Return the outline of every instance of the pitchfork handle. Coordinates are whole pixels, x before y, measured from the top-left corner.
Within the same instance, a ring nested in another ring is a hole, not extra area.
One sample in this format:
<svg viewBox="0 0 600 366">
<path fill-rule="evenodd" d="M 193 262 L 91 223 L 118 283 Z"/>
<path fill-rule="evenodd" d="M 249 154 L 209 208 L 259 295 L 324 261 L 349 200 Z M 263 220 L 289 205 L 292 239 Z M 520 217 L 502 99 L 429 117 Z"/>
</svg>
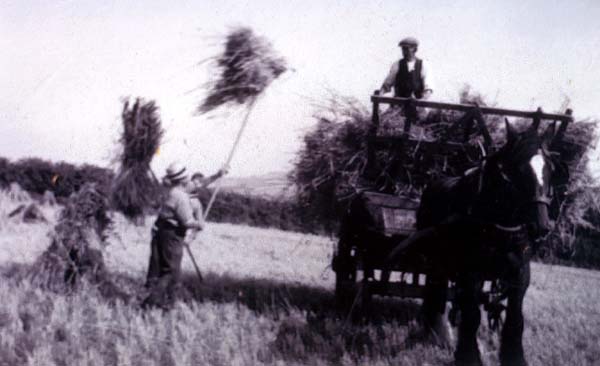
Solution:
<svg viewBox="0 0 600 366">
<path fill-rule="evenodd" d="M 192 261 L 194 267 L 197 275 L 200 282 L 203 282 L 203 278 L 194 256 L 190 248 L 188 243 L 185 243 L 183 244 L 186 249 L 189 256 Z"/>
</svg>

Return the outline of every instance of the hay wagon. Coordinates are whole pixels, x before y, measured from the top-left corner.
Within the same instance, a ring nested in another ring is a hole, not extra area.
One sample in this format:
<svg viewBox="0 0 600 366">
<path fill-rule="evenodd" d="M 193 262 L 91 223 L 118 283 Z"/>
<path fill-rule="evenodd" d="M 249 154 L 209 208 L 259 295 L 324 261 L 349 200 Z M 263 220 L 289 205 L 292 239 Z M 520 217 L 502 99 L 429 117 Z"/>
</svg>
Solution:
<svg viewBox="0 0 600 366">
<path fill-rule="evenodd" d="M 455 175 L 464 172 L 493 148 L 493 141 L 485 119 L 485 115 L 508 116 L 537 120 L 560 121 L 557 134 L 563 135 L 572 118 L 572 111 L 568 110 L 563 114 L 548 114 L 539 109 L 533 112 L 428 101 L 380 96 L 377 91 L 372 97 L 372 119 L 367 142 L 367 165 L 363 175 L 365 181 L 376 179 L 379 169 L 377 158 L 381 149 L 392 149 L 404 154 L 404 164 L 411 164 L 414 169 L 422 168 L 420 176 L 402 177 L 398 179 L 426 182 L 435 174 Z M 424 256 L 419 253 L 418 248 L 409 248 L 392 267 L 386 267 L 386 259 L 394 248 L 415 231 L 416 213 L 420 198 L 418 194 L 393 193 L 366 189 L 355 197 L 341 221 L 339 240 L 333 256 L 332 267 L 336 274 L 335 295 L 338 303 L 352 309 L 365 306 L 373 295 L 413 298 L 423 298 L 427 276 L 432 270 Z M 457 119 L 449 124 L 445 130 L 434 139 L 423 139 L 411 132 L 419 122 L 419 108 L 427 108 L 430 113 L 452 111 Z M 391 105 L 385 113 L 399 107 L 404 110 L 399 134 L 383 136 L 380 132 L 382 112 L 380 108 L 381 104 Z M 488 281 L 485 287 L 488 298 L 493 296 L 493 282 Z M 448 286 L 448 301 L 454 298 L 453 283 Z M 426 170 L 437 162 L 438 171 Z M 456 171 L 444 171 L 451 165 Z"/>
</svg>

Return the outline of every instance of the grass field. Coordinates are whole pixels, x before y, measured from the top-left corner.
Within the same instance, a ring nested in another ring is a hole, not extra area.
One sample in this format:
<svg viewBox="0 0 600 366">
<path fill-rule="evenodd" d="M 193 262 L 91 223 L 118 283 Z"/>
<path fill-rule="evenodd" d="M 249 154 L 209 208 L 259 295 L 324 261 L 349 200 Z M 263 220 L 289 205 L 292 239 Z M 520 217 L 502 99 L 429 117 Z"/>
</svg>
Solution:
<svg viewBox="0 0 600 366">
<path fill-rule="evenodd" d="M 181 299 L 171 312 L 141 311 L 138 306 L 149 253 L 150 217 L 144 227 L 134 227 L 119 218 L 105 255 L 107 264 L 117 283 L 133 297 L 127 302 L 103 297 L 92 287 L 68 296 L 38 290 L 20 278 L 24 272 L 35 269 L 30 265 L 49 243 L 48 232 L 52 229 L 56 208 L 43 207 L 49 223 L 26 224 L 7 218 L 7 213 L 19 204 L 0 194 L 0 297 L 0 365 L 367 365 L 451 365 L 452 352 L 409 341 L 418 310 L 416 302 L 391 299 L 376 299 L 374 305 L 377 310 L 371 318 L 360 324 L 351 324 L 333 310 L 333 272 L 328 268 L 333 241 L 329 238 L 224 224 L 211 224 L 192 246 L 205 278 L 203 285 L 196 281 L 188 258 L 184 259 L 185 279 Z M 532 284 L 525 300 L 525 348 L 531 365 L 600 365 L 600 272 L 533 264 Z M 486 365 L 497 365 L 498 336 L 482 325 L 478 336 Z"/>
<path fill-rule="evenodd" d="M 293 197 L 294 189 L 286 177 L 286 172 L 272 172 L 261 175 L 245 177 L 226 177 L 222 179 L 221 184 L 222 189 L 246 195 L 257 196 L 276 199 L 290 199 Z"/>
</svg>

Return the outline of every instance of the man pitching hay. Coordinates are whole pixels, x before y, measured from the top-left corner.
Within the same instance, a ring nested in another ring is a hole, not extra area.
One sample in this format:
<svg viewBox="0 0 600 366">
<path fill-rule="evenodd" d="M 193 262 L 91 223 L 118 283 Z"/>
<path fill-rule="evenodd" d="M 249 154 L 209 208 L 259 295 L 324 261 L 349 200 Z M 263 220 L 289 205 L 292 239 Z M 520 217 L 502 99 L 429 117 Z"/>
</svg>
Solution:
<svg viewBox="0 0 600 366">
<path fill-rule="evenodd" d="M 193 214 L 196 219 L 204 221 L 204 217 L 203 206 L 200 199 L 202 191 L 207 189 L 209 185 L 210 185 L 228 173 L 228 169 L 223 168 L 219 170 L 216 174 L 206 177 L 201 173 L 197 172 L 192 175 L 191 180 L 187 187 L 188 192 L 190 196 L 193 212 Z"/>
<path fill-rule="evenodd" d="M 194 174 L 192 183 L 188 184 L 188 178 L 185 167 L 178 164 L 173 164 L 168 167 L 163 184 L 169 188 L 161 207 L 152 234 L 151 254 L 146 285 L 150 288 L 150 293 L 142 305 L 169 308 L 173 301 L 181 272 L 181 264 L 187 229 L 193 229 L 199 231 L 203 229 L 205 221 L 220 187 L 214 190 L 204 214 L 196 193 L 225 174 L 225 169 L 206 179 L 202 174 Z M 215 74 L 218 78 L 208 83 L 208 94 L 198 108 L 199 113 L 206 113 L 227 104 L 246 106 L 247 112 L 225 164 L 229 166 L 249 118 L 250 113 L 257 99 L 271 83 L 283 73 L 287 68 L 284 60 L 276 54 L 267 40 L 254 34 L 250 28 L 235 28 L 226 36 L 224 52 L 213 59 L 218 70 Z M 192 260 L 196 264 L 189 247 L 188 252 Z M 196 265 L 197 275 L 201 281 L 201 275 Z"/>
<path fill-rule="evenodd" d="M 162 181 L 168 190 L 161 205 L 156 221 L 152 229 L 151 253 L 146 284 L 150 291 L 149 295 L 144 301 L 143 306 L 157 306 L 167 309 L 172 305 L 179 282 L 181 271 L 181 264 L 183 253 L 183 247 L 188 229 L 200 231 L 204 228 L 204 221 L 202 215 L 195 216 L 193 207 L 188 191 L 189 178 L 185 167 L 177 163 L 172 163 L 166 170 L 166 174 Z"/>
<path fill-rule="evenodd" d="M 191 178 L 191 185 L 192 193 L 200 189 L 204 189 L 228 173 L 228 169 L 223 168 L 219 170 L 216 174 L 206 177 L 202 173 L 198 172 L 194 173 Z"/>
</svg>

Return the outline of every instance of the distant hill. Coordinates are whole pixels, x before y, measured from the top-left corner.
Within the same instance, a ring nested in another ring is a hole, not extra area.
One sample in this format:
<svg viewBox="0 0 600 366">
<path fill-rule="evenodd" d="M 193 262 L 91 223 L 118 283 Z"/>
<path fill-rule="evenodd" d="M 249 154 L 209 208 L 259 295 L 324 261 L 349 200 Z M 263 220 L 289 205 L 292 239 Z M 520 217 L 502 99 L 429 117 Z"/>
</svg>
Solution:
<svg viewBox="0 0 600 366">
<path fill-rule="evenodd" d="M 222 189 L 228 191 L 246 195 L 258 196 L 267 198 L 288 199 L 292 197 L 294 192 L 294 187 L 287 181 L 287 172 L 272 172 L 261 175 L 257 175 L 245 177 L 225 177 L 221 183 Z"/>
</svg>

